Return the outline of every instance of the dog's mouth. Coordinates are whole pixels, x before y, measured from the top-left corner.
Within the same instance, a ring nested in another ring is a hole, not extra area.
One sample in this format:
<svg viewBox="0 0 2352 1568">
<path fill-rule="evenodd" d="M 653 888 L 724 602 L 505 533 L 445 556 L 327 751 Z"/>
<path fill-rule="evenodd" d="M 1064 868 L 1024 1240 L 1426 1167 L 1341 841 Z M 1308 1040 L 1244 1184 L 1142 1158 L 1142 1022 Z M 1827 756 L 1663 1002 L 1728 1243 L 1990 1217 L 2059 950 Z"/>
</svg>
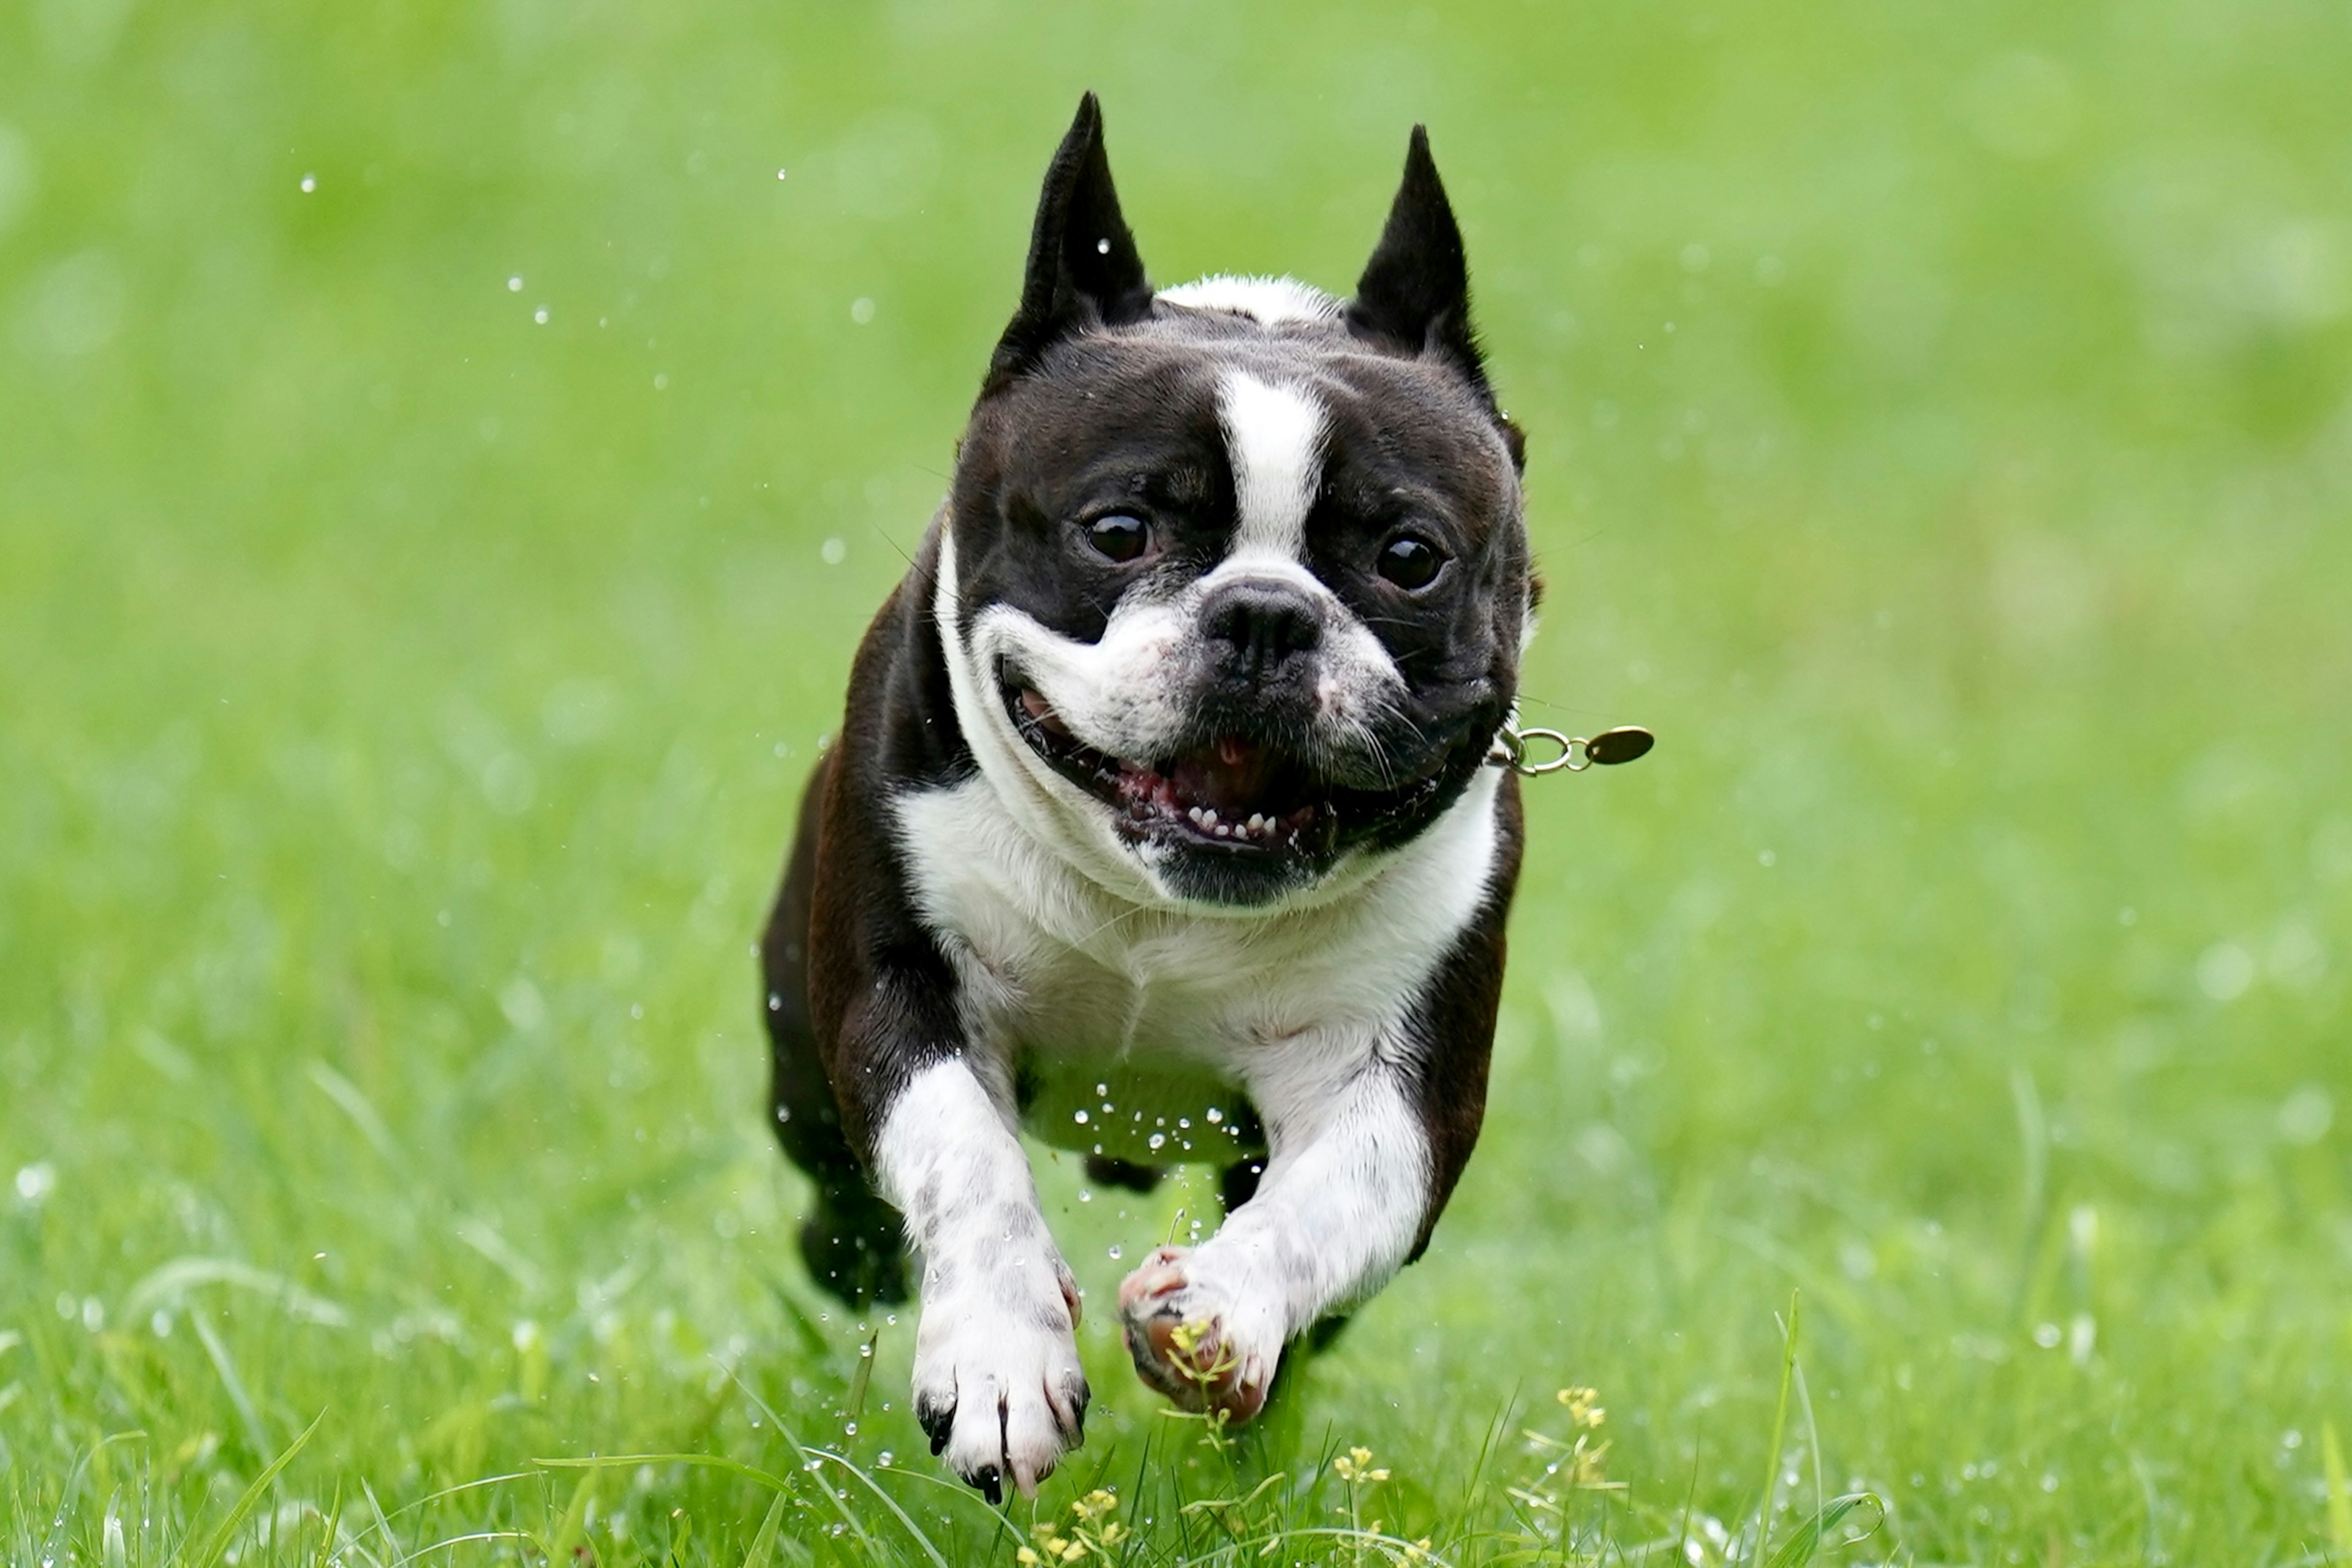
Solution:
<svg viewBox="0 0 2352 1568">
<path fill-rule="evenodd" d="M 1066 778 L 1112 809 L 1117 826 L 1130 839 L 1306 862 L 1328 861 L 1339 849 L 1415 812 L 1439 791 L 1442 780 L 1433 774 L 1380 791 L 1340 785 L 1285 748 L 1234 733 L 1214 735 L 1162 757 L 1141 760 L 1119 759 L 1080 742 L 1038 691 L 1008 679 L 1003 689 L 1013 724 L 1033 750 Z"/>
</svg>

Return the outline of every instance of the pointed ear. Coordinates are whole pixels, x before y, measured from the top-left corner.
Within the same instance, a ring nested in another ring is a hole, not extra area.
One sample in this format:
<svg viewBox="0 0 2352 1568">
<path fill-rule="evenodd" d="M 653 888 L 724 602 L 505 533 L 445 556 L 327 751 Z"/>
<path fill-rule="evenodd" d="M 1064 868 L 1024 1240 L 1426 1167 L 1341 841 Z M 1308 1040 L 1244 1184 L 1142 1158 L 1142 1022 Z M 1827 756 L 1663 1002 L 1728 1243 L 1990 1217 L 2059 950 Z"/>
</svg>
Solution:
<svg viewBox="0 0 2352 1568">
<path fill-rule="evenodd" d="M 1484 393 L 1487 391 L 1481 356 L 1470 321 L 1466 262 L 1461 233 L 1429 150 L 1424 126 L 1412 129 L 1402 178 L 1380 239 L 1347 308 L 1347 321 L 1354 335 L 1412 354 L 1437 354 L 1447 358 Z"/>
<path fill-rule="evenodd" d="M 1091 91 L 1083 95 L 1076 117 L 1047 170 L 1035 218 L 1020 307 L 1000 341 L 992 363 L 992 380 L 1024 372 L 1055 341 L 1092 325 L 1120 325 L 1149 315 L 1153 294 L 1132 236 L 1121 213 L 1106 155 L 1098 100 Z"/>
</svg>

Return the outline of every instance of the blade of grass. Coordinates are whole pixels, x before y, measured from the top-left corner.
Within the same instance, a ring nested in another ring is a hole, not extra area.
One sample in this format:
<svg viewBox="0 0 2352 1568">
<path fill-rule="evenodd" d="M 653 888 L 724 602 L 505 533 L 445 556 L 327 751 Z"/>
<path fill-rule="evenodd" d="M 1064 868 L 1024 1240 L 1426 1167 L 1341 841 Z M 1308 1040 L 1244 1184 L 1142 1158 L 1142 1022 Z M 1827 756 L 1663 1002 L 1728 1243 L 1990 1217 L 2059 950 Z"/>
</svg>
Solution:
<svg viewBox="0 0 2352 1568">
<path fill-rule="evenodd" d="M 584 1544 L 587 1516 L 603 1474 L 602 1468 L 589 1468 L 581 1477 L 554 1531 L 540 1543 L 547 1562 L 552 1565 L 572 1563 L 575 1550 Z"/>
<path fill-rule="evenodd" d="M 313 1568 L 327 1568 L 341 1533 L 341 1519 L 344 1504 L 343 1485 L 339 1478 L 328 1510 L 321 1517 L 322 1530 L 319 1550 L 313 1563 Z"/>
<path fill-rule="evenodd" d="M 1801 1302 L 1801 1292 L 1792 1291 L 1789 1313 L 1784 1328 L 1784 1355 L 1772 1432 L 1766 1458 L 1766 1472 L 1759 1506 L 1755 1544 L 1749 1555 L 1750 1563 L 1762 1563 L 1769 1536 L 1772 1508 L 1777 1497 L 1782 1447 L 1796 1357 Z"/>
<path fill-rule="evenodd" d="M 192 1306 L 187 1318 L 206 1352 L 240 1421 L 256 1461 L 265 1461 L 271 1449 L 259 1415 L 220 1338 L 203 1310 Z"/>
<path fill-rule="evenodd" d="M 789 1491 L 791 1484 L 787 1479 L 724 1456 L 687 1453 L 635 1453 L 580 1458 L 536 1458 L 530 1462 L 544 1468 L 598 1470 L 625 1466 L 677 1464 L 721 1469 L 780 1492 Z"/>
<path fill-rule="evenodd" d="M 1824 1534 L 1864 1502 L 1880 1506 L 1883 1523 L 1883 1505 L 1873 1493 L 1854 1493 L 1833 1499 L 1806 1521 L 1770 1559 L 1765 1568 L 1801 1568 L 1815 1557 Z"/>
<path fill-rule="evenodd" d="M 226 1552 L 236 1531 L 250 1514 L 282 1473 L 320 1428 L 327 1416 L 324 1410 L 259 1473 L 194 1555 L 184 1559 L 188 1568 L 214 1568 Z"/>
<path fill-rule="evenodd" d="M 774 1498 L 745 1555 L 742 1568 L 767 1568 L 773 1560 L 775 1545 L 787 1500 L 786 1495 L 779 1491 Z"/>
<path fill-rule="evenodd" d="M 2352 1484 L 2347 1484 L 2347 1469 L 2341 1447 L 2332 1421 L 2322 1425 L 2323 1458 L 2326 1481 L 2328 1529 L 2332 1551 L 2341 1560 L 2352 1562 Z"/>
<path fill-rule="evenodd" d="M 877 1324 L 865 1342 L 854 1374 L 847 1404 L 847 1419 L 853 1431 L 863 1418 L 864 1409 L 873 1367 L 878 1353 L 878 1342 L 883 1330 Z"/>
</svg>

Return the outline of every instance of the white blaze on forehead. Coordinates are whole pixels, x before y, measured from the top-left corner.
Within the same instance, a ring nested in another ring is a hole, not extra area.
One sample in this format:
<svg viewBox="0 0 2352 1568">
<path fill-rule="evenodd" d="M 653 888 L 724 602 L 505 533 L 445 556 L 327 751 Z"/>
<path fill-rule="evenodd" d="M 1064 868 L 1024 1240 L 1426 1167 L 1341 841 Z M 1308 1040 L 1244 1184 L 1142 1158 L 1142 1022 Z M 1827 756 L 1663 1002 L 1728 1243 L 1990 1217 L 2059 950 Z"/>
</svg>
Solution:
<svg viewBox="0 0 2352 1568">
<path fill-rule="evenodd" d="M 1290 278 L 1249 277 L 1218 274 L 1161 290 L 1159 299 L 1185 307 L 1246 316 L 1267 327 L 1293 321 L 1325 323 L 1339 321 L 1342 309 L 1340 301 L 1319 289 Z"/>
<path fill-rule="evenodd" d="M 1296 560 L 1303 558 L 1305 525 L 1319 480 L 1325 412 L 1318 400 L 1299 388 L 1269 383 L 1245 372 L 1227 371 L 1221 379 L 1218 395 L 1219 414 L 1235 483 L 1239 518 L 1234 552 L 1254 549 Z"/>
</svg>

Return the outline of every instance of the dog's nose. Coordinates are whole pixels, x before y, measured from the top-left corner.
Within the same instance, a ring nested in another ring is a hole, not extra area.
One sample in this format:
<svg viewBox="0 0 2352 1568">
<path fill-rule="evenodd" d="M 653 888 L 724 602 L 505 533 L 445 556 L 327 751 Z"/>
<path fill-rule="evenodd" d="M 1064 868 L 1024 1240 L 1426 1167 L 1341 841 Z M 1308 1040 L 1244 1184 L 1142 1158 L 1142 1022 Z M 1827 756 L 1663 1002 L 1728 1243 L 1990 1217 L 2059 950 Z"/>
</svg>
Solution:
<svg viewBox="0 0 2352 1568">
<path fill-rule="evenodd" d="M 1213 590 L 1202 607 L 1203 631 L 1234 672 L 1261 681 L 1278 671 L 1293 656 L 1314 650 L 1322 637 L 1322 618 L 1318 605 L 1296 586 L 1278 581 L 1243 578 Z"/>
</svg>

